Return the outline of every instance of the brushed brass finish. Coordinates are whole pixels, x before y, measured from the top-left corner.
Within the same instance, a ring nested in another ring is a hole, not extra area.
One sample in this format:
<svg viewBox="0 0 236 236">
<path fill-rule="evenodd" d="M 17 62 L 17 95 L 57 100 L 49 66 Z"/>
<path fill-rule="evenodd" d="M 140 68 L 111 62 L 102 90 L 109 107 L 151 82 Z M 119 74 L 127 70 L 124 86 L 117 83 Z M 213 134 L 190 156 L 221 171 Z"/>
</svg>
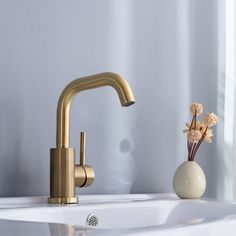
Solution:
<svg viewBox="0 0 236 236">
<path fill-rule="evenodd" d="M 81 132 L 80 137 L 80 165 L 83 165 L 81 166 L 85 165 L 85 158 L 86 142 L 86 134 L 85 132 Z"/>
<path fill-rule="evenodd" d="M 77 187 L 81 187 L 85 185 L 86 183 L 87 175 L 85 170 L 83 166 L 77 165 L 75 167 L 75 186 Z"/>
<path fill-rule="evenodd" d="M 75 186 L 78 187 L 82 188 L 83 187 L 87 187 L 91 185 L 94 181 L 95 177 L 95 173 L 92 167 L 88 165 L 80 166 L 82 165 L 76 165 L 75 170 Z"/>
<path fill-rule="evenodd" d="M 73 196 L 75 197 L 55 197 L 57 198 L 49 197 L 48 199 L 48 203 L 51 204 L 77 204 L 78 202 L 79 201 L 77 196 Z"/>
<path fill-rule="evenodd" d="M 86 177 L 86 181 L 84 185 L 84 187 L 87 187 L 93 184 L 95 177 L 95 173 L 92 167 L 87 165 L 84 166 L 84 167 L 86 171 L 87 175 Z"/>
<path fill-rule="evenodd" d="M 68 84 L 60 96 L 57 108 L 57 147 L 68 148 L 70 143 L 69 141 L 70 119 L 70 108 L 72 101 L 76 94 L 80 92 L 85 90 L 92 89 L 105 86 L 110 86 L 114 88 L 118 94 L 122 106 L 127 106 L 131 105 L 135 102 L 133 94 L 131 89 L 127 81 L 117 74 L 108 72 L 103 73 L 77 79 Z"/>
<path fill-rule="evenodd" d="M 78 202 L 75 192 L 75 187 L 86 187 L 91 185 L 95 178 L 95 173 L 92 167 L 85 164 L 86 134 L 85 132 L 81 132 L 80 150 L 80 165 L 75 165 L 75 149 L 69 147 L 70 141 L 70 109 L 72 101 L 76 94 L 84 90 L 86 90 L 104 86 L 110 86 L 115 89 L 119 97 L 122 106 L 128 106 L 134 104 L 135 100 L 131 89 L 128 83 L 120 75 L 113 73 L 107 72 L 78 79 L 77 79 L 68 84 L 63 91 L 59 99 L 57 109 L 57 127 L 56 148 L 50 149 L 50 197 L 48 198 L 48 202 L 54 204 L 70 204 Z"/>
<path fill-rule="evenodd" d="M 74 175 L 75 169 L 75 149 L 71 148 L 54 148 L 50 149 L 50 194 L 49 203 L 77 203 L 77 200 L 75 196 L 75 179 Z"/>
</svg>

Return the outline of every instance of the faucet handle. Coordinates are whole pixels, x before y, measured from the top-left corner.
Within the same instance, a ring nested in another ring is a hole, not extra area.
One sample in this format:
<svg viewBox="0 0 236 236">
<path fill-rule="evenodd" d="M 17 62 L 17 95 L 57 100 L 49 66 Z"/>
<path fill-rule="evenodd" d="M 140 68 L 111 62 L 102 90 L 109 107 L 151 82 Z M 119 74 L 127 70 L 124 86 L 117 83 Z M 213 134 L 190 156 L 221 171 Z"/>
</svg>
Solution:
<svg viewBox="0 0 236 236">
<path fill-rule="evenodd" d="M 81 132 L 80 135 L 80 165 L 83 166 L 85 165 L 86 155 L 86 132 Z"/>
<path fill-rule="evenodd" d="M 75 166 L 75 186 L 80 187 L 85 187 L 89 186 L 93 183 L 95 176 L 95 174 L 93 168 L 90 166 L 85 164 L 86 148 L 86 132 L 81 132 L 80 135 L 80 164 Z"/>
</svg>

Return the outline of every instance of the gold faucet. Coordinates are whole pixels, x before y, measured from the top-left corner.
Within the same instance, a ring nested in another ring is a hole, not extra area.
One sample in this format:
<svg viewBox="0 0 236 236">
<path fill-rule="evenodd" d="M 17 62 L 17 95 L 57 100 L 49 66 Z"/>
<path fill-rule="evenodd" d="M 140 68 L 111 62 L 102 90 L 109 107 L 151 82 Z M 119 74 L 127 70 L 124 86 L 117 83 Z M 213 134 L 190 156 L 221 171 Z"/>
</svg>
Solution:
<svg viewBox="0 0 236 236">
<path fill-rule="evenodd" d="M 56 148 L 50 148 L 50 197 L 48 198 L 48 202 L 54 204 L 68 204 L 77 203 L 78 199 L 76 196 L 75 187 L 84 187 L 89 186 L 93 183 L 95 176 L 94 169 L 90 166 L 85 164 L 85 151 L 86 133 L 82 132 L 81 134 L 80 149 L 80 165 L 75 165 L 75 149 L 70 147 L 70 108 L 72 101 L 76 94 L 82 91 L 99 87 L 110 86 L 114 88 L 118 94 L 122 106 L 128 106 L 134 104 L 135 100 L 131 89 L 127 81 L 117 74 L 108 72 L 103 73 L 77 79 L 67 85 L 60 96 L 57 107 L 57 125 L 56 144 Z"/>
</svg>

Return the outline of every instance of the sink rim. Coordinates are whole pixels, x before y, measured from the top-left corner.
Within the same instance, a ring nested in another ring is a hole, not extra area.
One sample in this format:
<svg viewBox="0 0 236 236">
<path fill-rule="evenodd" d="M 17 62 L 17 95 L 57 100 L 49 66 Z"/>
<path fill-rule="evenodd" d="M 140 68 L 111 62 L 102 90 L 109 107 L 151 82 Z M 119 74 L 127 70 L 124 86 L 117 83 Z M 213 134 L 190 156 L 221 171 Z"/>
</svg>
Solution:
<svg viewBox="0 0 236 236">
<path fill-rule="evenodd" d="M 118 205 L 122 205 L 128 204 L 131 202 L 135 203 L 139 203 L 144 202 L 144 203 L 156 201 L 162 202 L 164 201 L 185 202 L 201 203 L 220 204 L 223 206 L 227 205 L 236 207 L 236 202 L 224 201 L 213 199 L 205 198 L 198 200 L 187 200 L 179 199 L 173 194 L 168 194 L 163 193 L 159 194 L 130 194 L 108 195 L 80 195 L 80 203 L 74 205 L 75 208 L 79 207 L 81 208 L 85 208 L 89 206 L 103 207 L 104 205 L 108 206 L 114 204 Z M 16 221 L 18 220 L 7 219 L 3 219 L 1 216 L 4 212 L 16 211 L 20 211 L 24 209 L 30 209 L 28 210 L 37 209 L 64 209 L 68 208 L 69 209 L 67 205 L 62 206 L 47 204 L 47 196 L 35 196 L 33 197 L 20 197 L 0 198 L 0 216 L 0 220 L 12 221 Z M 192 227 L 199 227 L 208 224 L 216 224 L 214 223 L 236 220 L 236 210 L 234 214 L 230 214 L 226 216 L 221 217 L 212 217 L 196 223 L 186 222 L 181 224 L 171 225 L 164 225 L 162 226 L 158 225 L 150 226 L 142 228 L 119 229 L 116 231 L 129 232 L 136 232 L 146 230 L 156 231 L 163 230 L 172 230 L 177 228 Z M 98 229 L 94 228 L 97 230 L 108 231 L 112 229 Z M 49 224 L 46 222 L 36 222 L 42 224 Z M 20 221 L 30 223 L 32 222 L 26 221 Z M 86 227 L 87 229 L 91 229 L 91 227 Z M 58 224 L 63 224 L 61 223 L 55 223 Z"/>
</svg>

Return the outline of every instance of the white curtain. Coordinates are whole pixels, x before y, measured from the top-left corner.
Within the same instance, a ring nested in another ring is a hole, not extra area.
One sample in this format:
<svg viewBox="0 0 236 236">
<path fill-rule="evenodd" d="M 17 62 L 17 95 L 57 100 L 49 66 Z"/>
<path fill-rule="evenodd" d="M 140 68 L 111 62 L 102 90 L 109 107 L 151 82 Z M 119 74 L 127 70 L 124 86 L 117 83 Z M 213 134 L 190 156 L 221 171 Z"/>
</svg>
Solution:
<svg viewBox="0 0 236 236">
<path fill-rule="evenodd" d="M 218 36 L 219 42 L 218 46 L 219 48 L 219 55 L 218 91 L 218 111 L 221 121 L 219 125 L 217 137 L 217 171 L 216 169 L 217 177 L 217 197 L 221 199 L 231 200 L 236 199 L 236 92 L 235 88 L 236 76 L 236 4 L 234 0 L 227 0 L 225 1 L 219 1 L 219 19 L 218 24 L 219 32 Z"/>
</svg>

